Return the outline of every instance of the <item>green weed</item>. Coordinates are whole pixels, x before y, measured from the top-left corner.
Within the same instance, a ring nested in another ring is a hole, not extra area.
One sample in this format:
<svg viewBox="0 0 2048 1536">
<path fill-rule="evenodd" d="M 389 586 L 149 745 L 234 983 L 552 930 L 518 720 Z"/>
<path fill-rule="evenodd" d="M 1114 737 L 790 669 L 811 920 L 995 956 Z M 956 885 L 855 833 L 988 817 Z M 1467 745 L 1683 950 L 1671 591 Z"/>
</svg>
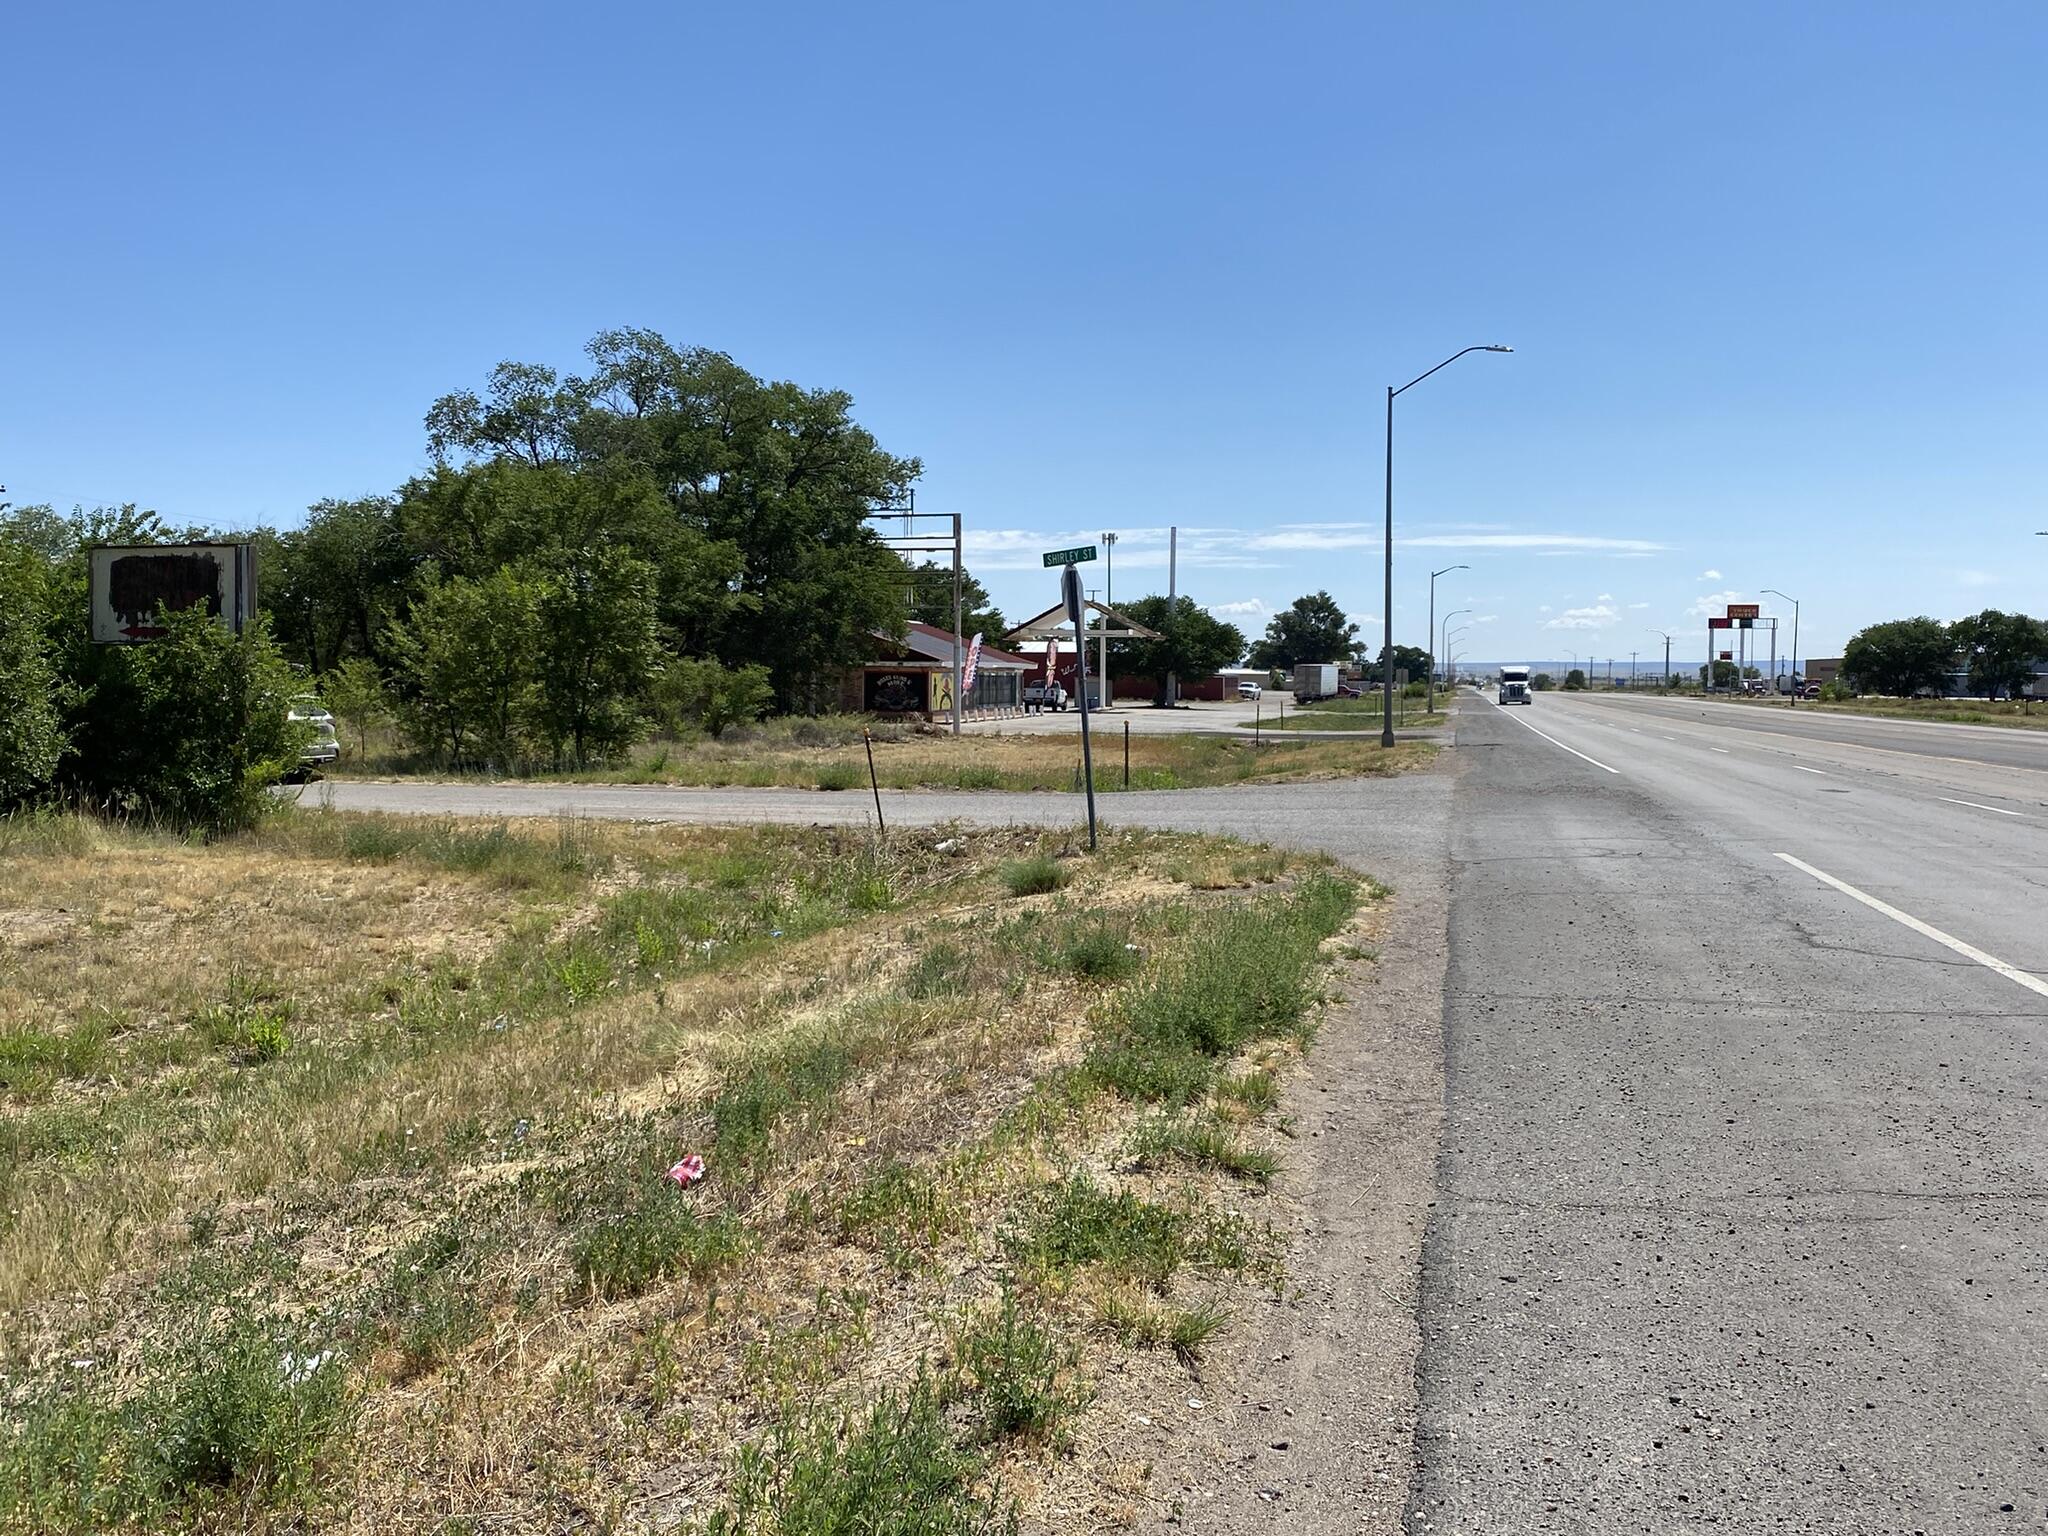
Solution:
<svg viewBox="0 0 2048 1536">
<path fill-rule="evenodd" d="M 1191 1119 L 1175 1116 L 1156 1116 L 1141 1123 L 1131 1137 L 1131 1150 L 1141 1166 L 1152 1167 L 1171 1159 L 1216 1168 L 1264 1188 L 1278 1171 L 1278 1159 L 1271 1153 L 1245 1147 L 1228 1127 L 1209 1117 Z"/>
<path fill-rule="evenodd" d="M 1048 856 L 1040 855 L 1004 863 L 998 873 L 999 880 L 1012 897 L 1022 897 L 1050 893 L 1064 887 L 1070 879 L 1068 871 L 1056 860 Z"/>
<path fill-rule="evenodd" d="M 751 1246 L 744 1228 L 728 1214 L 701 1220 L 683 1192 L 664 1185 L 647 1192 L 635 1207 L 584 1232 L 574 1245 L 572 1260 L 577 1279 L 596 1295 L 607 1298 L 640 1294 L 660 1280 L 684 1273 L 700 1281 L 737 1259 Z"/>
<path fill-rule="evenodd" d="M 961 1372 L 972 1388 L 981 1434 L 985 1442 L 1016 1437 L 1044 1442 L 1053 1439 L 1062 1421 L 1080 1406 L 1080 1394 L 1062 1383 L 1078 1356 L 1021 1313 L 1013 1290 L 1006 1287 L 996 1315 L 959 1334 L 954 1343 Z"/>
<path fill-rule="evenodd" d="M 743 1448 L 735 1459 L 727 1502 L 708 1523 L 707 1536 L 799 1536 L 1016 1536 L 1016 1512 L 979 1490 L 985 1468 L 979 1456 L 956 1443 L 947 1425 L 943 1392 L 923 1373 L 904 1393 L 885 1392 L 864 1412 L 834 1415 L 826 1411 L 793 1409 L 758 1443 Z"/>
</svg>

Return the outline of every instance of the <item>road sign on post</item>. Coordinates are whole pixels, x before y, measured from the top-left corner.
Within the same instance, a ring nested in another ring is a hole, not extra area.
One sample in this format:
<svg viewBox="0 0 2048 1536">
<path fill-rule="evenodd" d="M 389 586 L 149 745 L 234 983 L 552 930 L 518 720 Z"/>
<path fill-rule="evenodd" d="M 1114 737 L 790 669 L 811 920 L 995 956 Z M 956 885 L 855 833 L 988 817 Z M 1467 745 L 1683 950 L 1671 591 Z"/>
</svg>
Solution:
<svg viewBox="0 0 2048 1536">
<path fill-rule="evenodd" d="M 1760 603 L 1728 603 L 1726 607 L 1726 616 L 1731 620 L 1754 620 L 1760 617 Z"/>
<path fill-rule="evenodd" d="M 1084 623 L 1085 612 L 1079 575 L 1074 563 L 1068 562 L 1062 572 L 1062 591 L 1067 614 L 1074 628 L 1076 659 L 1076 690 L 1080 714 L 1090 851 L 1097 848 L 1097 826 L 1092 771 L 1092 756 Z M 1092 548 L 1087 555 L 1093 557 Z"/>
<path fill-rule="evenodd" d="M 1042 556 L 1044 568 L 1052 568 L 1062 566 L 1071 566 L 1077 563 L 1091 562 L 1097 559 L 1097 550 L 1095 546 L 1089 545 L 1069 549 L 1046 552 Z"/>
</svg>

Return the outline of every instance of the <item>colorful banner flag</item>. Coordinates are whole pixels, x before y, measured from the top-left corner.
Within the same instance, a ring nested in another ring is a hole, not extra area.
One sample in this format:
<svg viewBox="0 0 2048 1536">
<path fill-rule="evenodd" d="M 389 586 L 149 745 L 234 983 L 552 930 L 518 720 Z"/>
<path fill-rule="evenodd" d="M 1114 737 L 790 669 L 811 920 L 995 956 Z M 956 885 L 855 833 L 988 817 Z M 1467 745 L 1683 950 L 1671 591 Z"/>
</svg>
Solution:
<svg viewBox="0 0 2048 1536">
<path fill-rule="evenodd" d="M 962 686 L 963 694 L 971 694 L 977 674 L 983 638 L 979 633 L 971 637 L 964 666 Z"/>
</svg>

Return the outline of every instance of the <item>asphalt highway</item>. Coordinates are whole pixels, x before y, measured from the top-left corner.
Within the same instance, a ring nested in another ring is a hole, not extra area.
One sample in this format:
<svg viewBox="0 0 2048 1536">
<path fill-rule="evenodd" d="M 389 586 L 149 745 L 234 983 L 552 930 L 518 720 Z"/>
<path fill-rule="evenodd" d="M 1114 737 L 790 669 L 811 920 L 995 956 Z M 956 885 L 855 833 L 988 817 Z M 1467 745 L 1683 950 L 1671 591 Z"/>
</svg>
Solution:
<svg viewBox="0 0 2048 1536">
<path fill-rule="evenodd" d="M 1445 1035 L 1447 1111 L 1438 1203 L 1425 1253 L 1418 1476 L 1407 1519 L 1415 1532 L 1978 1532 L 2048 1527 L 2048 926 L 2048 741 L 1725 708 L 1543 695 L 1532 707 L 1503 709 L 1468 693 L 1458 715 Z"/>
</svg>

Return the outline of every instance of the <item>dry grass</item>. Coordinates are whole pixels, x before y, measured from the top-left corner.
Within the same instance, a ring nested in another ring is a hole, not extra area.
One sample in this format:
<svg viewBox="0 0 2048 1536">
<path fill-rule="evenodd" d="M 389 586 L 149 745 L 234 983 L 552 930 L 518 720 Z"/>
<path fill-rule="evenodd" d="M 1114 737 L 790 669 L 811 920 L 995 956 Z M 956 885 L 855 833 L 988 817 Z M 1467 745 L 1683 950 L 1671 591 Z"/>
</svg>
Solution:
<svg viewBox="0 0 2048 1536">
<path fill-rule="evenodd" d="M 1405 742 L 1383 751 L 1376 741 L 1286 741 L 1216 733 L 1134 734 L 1129 738 L 1129 781 L 1125 781 L 1124 740 L 1119 732 L 1103 731 L 1094 743 L 1097 791 L 1173 789 L 1365 776 L 1386 777 L 1427 766 L 1437 749 L 1429 743 Z M 580 781 L 717 786 L 792 787 L 859 792 L 869 786 L 867 757 L 858 738 L 805 745 L 781 735 L 759 738 L 742 735 L 725 741 L 659 742 L 638 747 L 626 763 L 567 776 Z M 875 774 L 883 788 L 1037 791 L 1078 791 L 1081 787 L 1081 751 L 1078 734 L 976 732 L 957 738 L 943 733 L 890 731 L 873 742 Z M 363 771 L 391 770 L 396 764 L 370 763 Z"/>
<path fill-rule="evenodd" d="M 0 1529 L 671 1530 L 765 1498 L 780 1530 L 829 1529 L 794 1490 L 850 1488 L 833 1456 L 895 1468 L 875 1488 L 925 1487 L 960 1532 L 999 1528 L 1002 1505 L 1059 1477 L 1055 1456 L 1104 1370 L 1183 1371 L 1243 1289 L 1276 1278 L 1255 1209 L 1279 1139 L 1263 1119 L 1307 1020 L 1263 1014 L 1183 1064 L 1215 1085 L 1181 1109 L 1142 1108 L 1092 1066 L 1104 1049 L 1177 1052 L 1175 989 L 1214 991 L 1224 940 L 1280 980 L 1245 995 L 1313 999 L 1297 971 L 1357 898 L 1315 861 L 1190 835 L 1114 834 L 1093 860 L 1035 832 L 929 832 L 878 848 L 827 830 L 442 825 L 306 814 L 207 848 L 74 822 L 0 830 L 0 1405 Z M 1020 896 L 1004 871 L 1054 858 L 1066 883 Z M 686 1150 L 705 1154 L 711 1175 L 685 1194 L 661 1175 Z"/>
</svg>

